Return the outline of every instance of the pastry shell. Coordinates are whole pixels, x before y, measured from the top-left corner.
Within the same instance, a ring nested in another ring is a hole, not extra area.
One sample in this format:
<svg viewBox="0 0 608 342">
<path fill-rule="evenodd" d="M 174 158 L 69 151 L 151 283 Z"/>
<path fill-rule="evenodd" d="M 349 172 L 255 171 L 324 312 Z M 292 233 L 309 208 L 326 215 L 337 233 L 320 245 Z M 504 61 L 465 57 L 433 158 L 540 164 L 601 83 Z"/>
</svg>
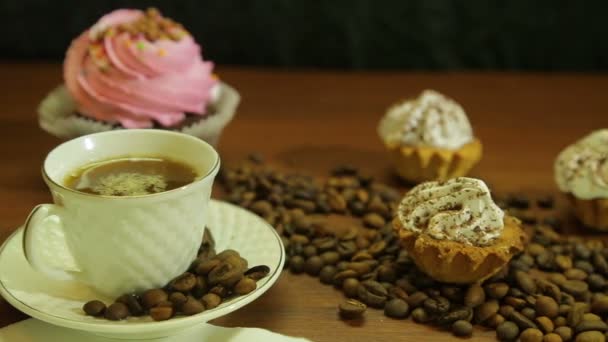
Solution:
<svg viewBox="0 0 608 342">
<path fill-rule="evenodd" d="M 397 232 L 402 245 L 408 252 L 420 270 L 436 280 L 443 282 L 459 284 L 467 284 L 481 282 L 495 274 L 516 254 L 523 250 L 526 237 L 519 220 L 513 217 L 505 216 L 503 232 L 493 245 L 485 246 L 474 246 L 452 241 L 435 239 L 427 235 L 415 233 L 403 227 L 401 222 L 397 217 L 393 222 L 393 227 Z"/>
<path fill-rule="evenodd" d="M 448 179 L 466 175 L 479 161 L 482 155 L 482 145 L 480 139 L 476 139 L 455 150 L 445 149 L 426 146 L 418 146 L 386 145 L 391 155 L 398 174 L 404 179 L 408 181 L 417 183 L 425 181 L 436 180 L 443 181 Z"/>
<path fill-rule="evenodd" d="M 590 228 L 600 231 L 608 232 L 608 199 L 589 199 L 591 200 L 580 199 L 571 194 L 567 195 L 573 207 L 575 214 L 584 225 Z"/>
</svg>

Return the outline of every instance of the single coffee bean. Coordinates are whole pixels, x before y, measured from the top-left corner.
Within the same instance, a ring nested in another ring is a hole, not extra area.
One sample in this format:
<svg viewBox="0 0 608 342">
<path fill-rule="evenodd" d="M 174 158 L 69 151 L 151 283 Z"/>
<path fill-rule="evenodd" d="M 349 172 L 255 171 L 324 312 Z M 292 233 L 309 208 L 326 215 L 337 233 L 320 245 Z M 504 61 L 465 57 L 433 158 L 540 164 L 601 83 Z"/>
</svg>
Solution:
<svg viewBox="0 0 608 342">
<path fill-rule="evenodd" d="M 414 293 L 408 297 L 407 301 L 410 307 L 416 308 L 421 306 L 428 297 L 426 293 L 419 291 Z"/>
<path fill-rule="evenodd" d="M 499 282 L 497 283 L 491 283 L 485 286 L 485 292 L 488 297 L 495 299 L 501 299 L 506 296 L 509 290 L 509 285 L 503 282 Z"/>
<path fill-rule="evenodd" d="M 509 305 L 502 305 L 499 309 L 499 314 L 500 314 L 505 317 L 509 317 L 512 312 L 516 310 L 515 309 L 513 306 Z"/>
<path fill-rule="evenodd" d="M 588 274 L 584 271 L 580 269 L 574 268 L 572 268 L 565 271 L 564 274 L 565 275 L 567 279 L 574 280 L 585 280 L 588 276 Z"/>
<path fill-rule="evenodd" d="M 174 311 L 172 307 L 166 306 L 156 306 L 158 307 L 151 308 L 149 312 L 149 314 L 153 320 L 157 321 L 161 321 L 170 319 L 173 315 Z"/>
<path fill-rule="evenodd" d="M 141 300 L 144 308 L 149 309 L 156 306 L 159 303 L 168 300 L 168 294 L 164 290 L 160 289 L 152 289 L 144 292 L 141 296 Z"/>
<path fill-rule="evenodd" d="M 221 297 L 221 298 L 225 298 L 229 296 L 231 293 L 230 289 L 225 286 L 218 284 L 210 289 L 209 292 L 217 295 Z"/>
<path fill-rule="evenodd" d="M 428 314 L 423 308 L 419 307 L 413 310 L 411 315 L 413 320 L 418 323 L 425 323 L 431 320 L 431 318 Z"/>
<path fill-rule="evenodd" d="M 340 255 L 338 252 L 334 251 L 327 251 L 323 253 L 320 256 L 322 260 L 325 265 L 335 265 L 339 260 L 340 262 Z M 353 249 L 357 249 L 355 245 Z"/>
<path fill-rule="evenodd" d="M 485 300 L 485 293 L 483 288 L 478 284 L 473 284 L 468 288 L 464 298 L 464 303 L 466 306 L 474 308 L 482 304 Z"/>
<path fill-rule="evenodd" d="M 512 306 L 516 309 L 521 309 L 527 305 L 527 303 L 524 299 L 520 298 L 510 297 L 512 296 L 508 296 L 504 298 L 504 303 L 508 305 Z"/>
<path fill-rule="evenodd" d="M 567 324 L 566 318 L 562 316 L 559 316 L 555 318 L 554 317 L 553 322 L 555 327 L 559 327 L 564 326 Z"/>
<path fill-rule="evenodd" d="M 384 309 L 384 313 L 387 317 L 396 318 L 406 318 L 409 313 L 409 305 L 404 300 L 400 299 L 390 299 L 386 304 Z"/>
<path fill-rule="evenodd" d="M 573 267 L 573 263 L 572 259 L 568 256 L 562 255 L 557 255 L 555 258 L 556 265 L 562 270 L 565 271 L 570 269 Z"/>
<path fill-rule="evenodd" d="M 553 333 L 550 333 L 545 335 L 544 334 L 542 342 L 563 342 L 562 338 L 557 334 Z"/>
<path fill-rule="evenodd" d="M 170 286 L 173 290 L 183 292 L 187 292 L 193 289 L 196 284 L 196 278 L 194 274 L 187 272 L 177 277 L 177 278 L 171 281 Z"/>
<path fill-rule="evenodd" d="M 521 313 L 516 311 L 515 311 L 510 315 L 509 319 L 519 326 L 519 328 L 523 330 L 524 329 L 532 328 L 536 329 L 538 328 L 536 324 L 531 320 Z"/>
<path fill-rule="evenodd" d="M 519 336 L 521 342 L 542 342 L 543 334 L 540 330 L 532 328 L 527 328 L 521 333 L 520 338 Z"/>
<path fill-rule="evenodd" d="M 256 281 L 262 279 L 267 276 L 270 272 L 270 268 L 268 266 L 264 265 L 259 265 L 251 268 L 247 270 L 244 274 L 246 276 Z"/>
<path fill-rule="evenodd" d="M 601 320 L 584 320 L 577 324 L 574 329 L 576 334 L 577 334 L 588 331 L 599 331 L 604 332 L 608 329 L 608 325 L 604 322 Z"/>
<path fill-rule="evenodd" d="M 331 284 L 333 283 L 333 279 L 336 273 L 337 273 L 337 269 L 335 266 L 331 265 L 325 265 L 321 270 L 319 273 L 319 278 L 322 283 L 327 284 Z"/>
<path fill-rule="evenodd" d="M 193 297 L 189 296 L 186 300 L 181 306 L 180 310 L 183 314 L 188 315 L 192 315 L 197 314 L 204 311 L 205 307 L 202 302 L 201 302 Z"/>
<path fill-rule="evenodd" d="M 471 323 L 467 321 L 463 320 L 458 320 L 452 324 L 451 329 L 454 335 L 456 336 L 463 337 L 470 336 L 472 335 L 473 327 Z"/>
<path fill-rule="evenodd" d="M 534 257 L 546 252 L 545 247 L 537 243 L 530 243 L 526 248 L 527 253 L 531 256 Z"/>
<path fill-rule="evenodd" d="M 87 315 L 92 316 L 102 316 L 104 313 L 106 309 L 106 305 L 102 302 L 98 300 L 93 300 L 84 304 L 83 309 L 83 310 Z"/>
<path fill-rule="evenodd" d="M 509 321 L 505 321 L 505 322 L 501 324 L 496 328 L 496 332 L 497 338 L 501 341 L 514 341 L 519 335 L 520 328 L 513 322 Z"/>
<path fill-rule="evenodd" d="M 478 323 L 482 323 L 492 316 L 493 315 L 497 313 L 499 309 L 499 306 L 498 301 L 494 300 L 490 300 L 490 301 L 485 302 L 477 307 L 475 309 L 475 319 Z"/>
<path fill-rule="evenodd" d="M 587 320 L 592 321 L 601 321 L 602 319 L 601 317 L 592 313 L 585 313 L 583 316 L 583 321 Z"/>
<path fill-rule="evenodd" d="M 545 316 L 540 316 L 535 319 L 535 322 L 538 326 L 545 334 L 550 333 L 554 330 L 554 324 L 552 320 L 549 317 Z"/>
<path fill-rule="evenodd" d="M 388 290 L 389 294 L 390 299 L 391 298 L 395 298 L 400 299 L 406 301 L 408 297 L 408 296 L 407 292 L 401 288 L 397 286 L 393 286 Z"/>
<path fill-rule="evenodd" d="M 116 302 L 120 302 L 126 305 L 129 310 L 129 314 L 132 316 L 140 316 L 144 315 L 145 311 L 141 304 L 140 303 L 139 298 L 134 294 L 125 294 L 117 299 Z"/>
<path fill-rule="evenodd" d="M 124 303 L 116 302 L 112 304 L 105 310 L 104 315 L 104 317 L 109 320 L 117 321 L 120 320 L 127 318 L 129 315 L 128 307 Z"/>
<path fill-rule="evenodd" d="M 434 297 L 436 298 L 429 298 L 424 301 L 423 306 L 427 312 L 433 315 L 440 315 L 448 312 L 451 305 L 449 301 L 445 297 L 439 296 Z"/>
<path fill-rule="evenodd" d="M 314 276 L 318 275 L 321 269 L 324 265 L 323 264 L 323 260 L 318 256 L 313 256 L 309 258 L 305 261 L 304 267 L 304 271 L 309 274 L 313 276 Z"/>
<path fill-rule="evenodd" d="M 339 305 L 338 310 L 339 308 L 339 315 L 344 319 L 358 319 L 362 317 L 368 307 L 363 303 L 354 299 L 347 299 Z"/>
<path fill-rule="evenodd" d="M 515 277 L 518 284 L 522 290 L 529 294 L 535 294 L 537 290 L 537 287 L 535 281 L 527 273 L 520 271 L 515 272 Z"/>
<path fill-rule="evenodd" d="M 582 295 L 588 291 L 588 284 L 583 281 L 577 280 L 567 280 L 567 281 L 561 284 L 560 286 L 562 290 L 576 297 L 578 297 Z"/>
<path fill-rule="evenodd" d="M 262 201 L 257 201 L 252 204 L 250 208 L 252 211 L 261 216 L 264 216 L 270 214 L 273 210 L 272 204 L 271 203 L 267 201 L 261 200 Z"/>
<path fill-rule="evenodd" d="M 222 298 L 216 294 L 212 293 L 208 293 L 202 297 L 201 301 L 204 305 L 207 310 L 209 310 L 215 308 L 221 304 L 222 300 Z"/>
<path fill-rule="evenodd" d="M 296 274 L 301 273 L 304 271 L 304 267 L 305 261 L 303 257 L 298 255 L 297 255 L 290 258 L 290 268 L 291 272 Z"/>
<path fill-rule="evenodd" d="M 562 326 L 557 328 L 553 331 L 561 337 L 563 341 L 568 342 L 566 341 L 571 341 L 573 336 L 573 331 L 571 327 L 567 326 Z"/>
<path fill-rule="evenodd" d="M 303 249 L 303 254 L 305 257 L 309 257 L 316 256 L 318 252 L 316 247 L 312 245 L 306 245 Z"/>
<path fill-rule="evenodd" d="M 368 252 L 373 255 L 376 256 L 380 255 L 384 251 L 387 246 L 387 242 L 384 240 L 380 240 L 370 245 L 369 249 L 368 247 Z"/>
<path fill-rule="evenodd" d="M 169 295 L 169 296 L 168 300 L 172 302 L 174 307 L 179 309 L 188 299 L 183 293 L 179 292 L 174 292 Z"/>
<path fill-rule="evenodd" d="M 535 309 L 538 315 L 542 316 L 546 316 L 550 318 L 553 318 L 559 315 L 559 307 L 557 302 L 553 298 L 546 296 L 539 296 L 536 301 Z"/>
<path fill-rule="evenodd" d="M 379 229 L 383 227 L 386 223 L 385 219 L 380 215 L 376 213 L 370 213 L 366 215 L 365 215 L 363 219 L 363 223 L 367 226 L 371 228 Z"/>
<path fill-rule="evenodd" d="M 160 303 L 155 307 L 169 307 L 173 308 L 173 303 L 170 301 L 164 301 Z"/>
<path fill-rule="evenodd" d="M 342 286 L 343 291 L 346 296 L 350 298 L 354 298 L 357 297 L 358 290 L 360 283 L 356 278 L 348 278 L 343 281 Z"/>
<path fill-rule="evenodd" d="M 377 269 L 377 276 L 379 281 L 384 282 L 394 283 L 396 279 L 396 271 L 394 267 L 389 265 L 380 265 Z"/>
<path fill-rule="evenodd" d="M 608 262 L 604 256 L 598 252 L 594 252 L 592 258 L 592 262 L 598 272 L 599 273 L 605 276 L 608 276 Z"/>
<path fill-rule="evenodd" d="M 385 305 L 388 295 L 386 288 L 379 283 L 375 281 L 367 280 L 368 281 L 361 282 L 357 290 L 358 298 L 365 303 L 370 306 L 374 307 L 381 308 Z"/>
<path fill-rule="evenodd" d="M 607 341 L 605 336 L 602 332 L 596 331 L 588 331 L 577 335 L 575 341 L 578 342 L 603 342 Z"/>
<path fill-rule="evenodd" d="M 243 277 L 234 287 L 234 292 L 238 295 L 244 295 L 249 293 L 255 290 L 257 286 L 257 285 L 256 281 L 252 279 L 247 277 Z"/>
</svg>

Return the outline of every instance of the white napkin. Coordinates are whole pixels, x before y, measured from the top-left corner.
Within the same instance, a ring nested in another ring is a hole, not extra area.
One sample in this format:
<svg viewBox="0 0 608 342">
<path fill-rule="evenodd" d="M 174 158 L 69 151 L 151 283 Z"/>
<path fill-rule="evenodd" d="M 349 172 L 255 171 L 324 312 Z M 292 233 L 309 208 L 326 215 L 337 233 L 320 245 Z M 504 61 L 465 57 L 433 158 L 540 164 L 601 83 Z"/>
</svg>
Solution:
<svg viewBox="0 0 608 342">
<path fill-rule="evenodd" d="M 202 341 L 223 342 L 249 342 L 254 341 L 277 342 L 304 342 L 309 340 L 302 338 L 289 337 L 258 328 L 228 328 L 220 327 L 205 323 L 189 328 L 178 334 L 161 338 L 136 340 L 143 342 L 149 341 L 160 342 L 198 342 Z M 56 326 L 34 319 L 28 319 L 0 329 L 0 342 L 105 342 L 126 341 L 117 339 L 99 336 L 88 333 L 66 328 Z"/>
</svg>

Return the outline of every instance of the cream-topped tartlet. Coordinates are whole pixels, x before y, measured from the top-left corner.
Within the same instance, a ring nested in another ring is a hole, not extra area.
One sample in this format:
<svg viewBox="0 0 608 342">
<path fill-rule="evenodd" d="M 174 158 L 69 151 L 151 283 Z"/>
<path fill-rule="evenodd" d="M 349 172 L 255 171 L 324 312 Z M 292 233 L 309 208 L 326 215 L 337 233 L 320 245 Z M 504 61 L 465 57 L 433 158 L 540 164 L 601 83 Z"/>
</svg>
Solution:
<svg viewBox="0 0 608 342">
<path fill-rule="evenodd" d="M 573 205 L 577 216 L 586 226 L 608 232 L 608 129 L 602 129 L 591 133 L 566 148 L 558 155 L 554 166 L 555 180 L 560 190 L 567 194 Z"/>
<path fill-rule="evenodd" d="M 508 216 L 493 202 L 489 190 L 484 182 L 475 178 L 459 177 L 443 182 L 433 181 L 420 184 L 407 193 L 400 203 L 393 225 L 403 244 L 419 268 L 433 278 L 440 281 L 454 283 L 472 283 L 484 280 L 494 274 L 511 259 L 513 255 L 522 250 L 525 236 L 518 220 Z"/>
<path fill-rule="evenodd" d="M 391 153 L 400 176 L 409 181 L 416 182 L 431 180 L 442 180 L 465 175 L 481 158 L 482 146 L 479 140 L 474 137 L 472 128 L 465 112 L 461 106 L 453 100 L 433 90 L 425 90 L 416 99 L 409 99 L 390 107 L 378 126 L 378 133 L 385 145 Z"/>
</svg>

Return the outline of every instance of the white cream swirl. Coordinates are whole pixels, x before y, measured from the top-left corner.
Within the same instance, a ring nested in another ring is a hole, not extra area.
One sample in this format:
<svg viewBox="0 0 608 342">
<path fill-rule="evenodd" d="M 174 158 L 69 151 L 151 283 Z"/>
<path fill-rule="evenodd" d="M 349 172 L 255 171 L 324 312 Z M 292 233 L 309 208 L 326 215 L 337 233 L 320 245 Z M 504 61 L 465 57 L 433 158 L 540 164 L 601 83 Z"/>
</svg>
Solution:
<svg viewBox="0 0 608 342">
<path fill-rule="evenodd" d="M 426 234 L 438 240 L 448 240 L 463 243 L 469 245 L 482 246 L 490 244 L 502 234 L 504 213 L 492 200 L 489 189 L 483 181 L 474 178 L 461 177 L 442 182 L 433 181 L 420 184 L 409 191 L 405 196 L 399 206 L 398 217 L 404 228 L 419 234 Z"/>
<path fill-rule="evenodd" d="M 555 178 L 557 184 L 561 191 L 570 193 L 578 198 L 583 199 L 608 198 L 608 129 L 602 129 L 591 133 L 563 150 L 558 156 L 554 164 Z"/>
<path fill-rule="evenodd" d="M 421 146 L 428 146 L 447 149 L 457 149 L 473 140 L 472 128 L 465 112 L 460 105 L 451 99 L 433 90 L 424 90 L 418 98 L 406 100 L 391 107 L 381 121 L 378 128 L 379 136 L 388 144 L 395 144 Z"/>
</svg>

